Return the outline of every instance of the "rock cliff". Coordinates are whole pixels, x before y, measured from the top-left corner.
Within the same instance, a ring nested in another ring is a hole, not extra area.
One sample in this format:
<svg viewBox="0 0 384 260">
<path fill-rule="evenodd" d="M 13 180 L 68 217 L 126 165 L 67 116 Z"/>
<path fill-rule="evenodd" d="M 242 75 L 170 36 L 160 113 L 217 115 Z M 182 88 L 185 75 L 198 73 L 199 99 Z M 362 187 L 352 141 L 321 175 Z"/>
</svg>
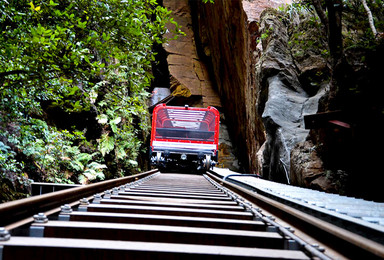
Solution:
<svg viewBox="0 0 384 260">
<path fill-rule="evenodd" d="M 309 75 L 317 75 L 319 71 L 323 72 L 327 70 L 326 61 L 315 53 L 304 56 L 297 55 L 294 48 L 288 44 L 292 33 L 292 26 L 299 26 L 299 22 L 288 22 L 273 9 L 291 1 L 215 1 L 215 5 L 192 2 L 195 7 L 198 24 L 198 30 L 199 42 L 205 55 L 211 59 L 215 78 L 225 111 L 230 121 L 230 131 L 234 137 L 237 148 L 246 170 L 253 173 L 260 173 L 267 179 L 283 182 L 289 182 L 291 159 L 291 152 L 296 144 L 304 142 L 310 131 L 304 128 L 303 115 L 316 113 L 319 100 L 327 86 L 325 82 L 319 80 L 319 84 L 313 87 L 304 80 Z"/>
<path fill-rule="evenodd" d="M 181 28 L 185 35 L 180 37 L 176 40 L 168 41 L 170 42 L 163 46 L 167 54 L 166 58 L 171 79 L 171 90 L 177 95 L 177 91 L 184 88 L 188 89 L 188 94 L 186 97 L 196 100 L 194 105 L 199 106 L 213 106 L 220 108 L 221 106 L 220 99 L 216 92 L 210 79 L 208 70 L 205 63 L 199 57 L 196 48 L 192 23 L 191 11 L 188 0 L 163 0 L 163 4 L 168 10 L 172 11 L 172 16 Z M 172 38 L 172 25 L 168 25 L 169 33 L 164 36 L 166 37 Z"/>
<path fill-rule="evenodd" d="M 283 182 L 287 182 L 287 176 L 290 170 L 290 152 L 296 143 L 304 141 L 309 131 L 303 128 L 303 115 L 317 112 L 318 100 L 323 93 L 319 88 L 309 93 L 301 84 L 299 79 L 300 73 L 310 69 L 304 63 L 312 64 L 305 58 L 298 66 L 293 59 L 288 44 L 289 39 L 287 26 L 277 12 L 264 10 L 271 8 L 275 8 L 290 1 L 215 1 L 215 5 L 195 3 L 198 20 L 201 45 L 205 55 L 211 58 L 215 77 L 226 113 L 231 121 L 231 132 L 239 145 L 238 149 L 241 157 L 249 172 L 262 173 L 265 178 Z"/>
<path fill-rule="evenodd" d="M 262 111 L 262 117 L 267 134 L 267 140 L 263 152 L 263 174 L 266 178 L 282 182 L 289 182 L 290 168 L 290 164 L 291 160 L 290 155 L 292 150 L 297 143 L 304 142 L 309 134 L 309 130 L 305 129 L 304 120 L 304 115 L 313 114 L 317 112 L 319 100 L 324 94 L 327 83 L 323 83 L 314 91 L 308 91 L 308 87 L 298 79 L 301 74 L 314 68 L 320 69 L 314 63 L 308 62 L 308 59 L 312 60 L 314 58 L 312 54 L 300 60 L 293 58 L 292 49 L 288 44 L 289 38 L 287 25 L 284 22 L 284 18 L 276 11 L 270 9 L 263 12 L 260 18 L 261 22 L 260 31 L 268 36 L 262 38 L 262 53 L 258 62 L 256 72 L 260 89 L 261 96 L 265 98 L 266 102 L 260 102 L 258 111 Z M 318 62 L 321 67 L 325 67 L 324 63 Z M 322 60 L 320 56 L 316 58 Z"/>
<path fill-rule="evenodd" d="M 170 101 L 169 105 L 182 105 L 187 104 L 191 106 L 204 107 L 213 106 L 219 109 L 221 115 L 220 122 L 219 158 L 218 167 L 228 168 L 239 171 L 238 161 L 227 129 L 227 122 L 221 101 L 215 86 L 215 81 L 212 81 L 210 76 L 209 65 L 200 55 L 195 43 L 195 39 L 191 7 L 188 0 L 163 0 L 163 4 L 168 10 L 172 11 L 172 16 L 181 28 L 185 35 L 180 37 L 176 40 L 173 40 L 163 46 L 166 54 L 166 62 L 170 79 L 170 85 L 164 87 L 169 87 L 172 93 L 175 98 Z M 169 23 L 168 27 L 169 31 L 165 36 L 171 38 L 173 37 L 172 33 L 173 25 Z"/>
<path fill-rule="evenodd" d="M 165 46 L 171 78 L 178 85 L 188 88 L 192 96 L 200 97 L 200 104 L 211 104 L 220 96 L 220 108 L 225 113 L 225 123 L 222 127 L 221 154 L 229 163 L 235 152 L 240 160 L 240 166 L 235 165 L 241 171 L 260 174 L 267 179 L 333 192 L 343 193 L 360 189 L 362 185 L 359 179 L 362 172 L 368 169 L 372 177 L 376 163 L 364 163 L 377 156 L 371 148 L 375 144 L 363 141 L 364 133 L 374 133 L 375 140 L 382 140 L 377 122 L 383 122 L 378 115 L 382 106 L 378 101 L 382 95 L 369 93 L 382 93 L 382 88 L 376 88 L 381 80 L 376 66 L 372 65 L 374 60 L 380 60 L 384 48 L 376 42 L 373 46 L 378 46 L 378 50 L 368 49 L 361 52 L 353 46 L 345 54 L 350 69 L 343 74 L 348 79 L 349 95 L 348 103 L 339 102 L 338 106 L 348 110 L 350 122 L 347 128 L 327 124 L 307 130 L 304 121 L 304 116 L 329 110 L 329 90 L 333 81 L 334 72 L 330 58 L 327 38 L 320 21 L 309 12 L 295 6 L 287 7 L 286 12 L 277 11 L 278 7 L 291 2 L 290 0 L 230 0 L 215 0 L 213 4 L 190 0 L 188 5 L 187 0 L 164 0 L 164 4 L 178 16 L 174 19 L 182 25 L 187 36 L 180 41 Z M 364 160 L 360 160 L 354 149 L 355 144 L 365 153 Z M 368 178 L 364 178 L 366 188 L 360 192 L 361 196 L 368 192 L 370 186 Z M 373 129 L 365 127 L 364 118 L 372 118 Z M 361 62 L 365 57 L 372 62 Z M 367 86 L 366 82 L 377 83 Z M 350 158 L 354 158 L 354 162 L 350 163 Z"/>
<path fill-rule="evenodd" d="M 256 82 L 255 67 L 257 60 L 259 54 L 256 47 L 256 39 L 259 35 L 258 20 L 258 16 L 263 8 L 258 9 L 260 3 L 266 5 L 268 2 L 274 5 L 271 1 L 259 1 L 253 3 L 250 1 L 215 1 L 215 4 L 204 4 L 199 1 L 191 1 L 195 7 L 198 25 L 198 36 L 200 40 L 201 48 L 206 56 L 211 60 L 215 79 L 225 112 L 230 123 L 229 130 L 237 146 L 238 155 L 246 171 L 255 172 L 259 172 L 260 168 L 257 162 L 257 152 L 265 140 L 264 128 L 261 118 L 257 112 L 257 105 L 259 101 L 259 90 Z"/>
<path fill-rule="evenodd" d="M 317 129 L 307 130 L 304 123 L 304 116 L 330 110 L 327 96 L 335 74 L 332 68 L 329 55 L 328 42 L 321 23 L 312 14 L 291 9 L 283 15 L 276 7 L 291 1 L 278 0 L 272 1 L 263 1 L 241 0 L 235 1 L 215 0 L 214 4 L 205 4 L 201 1 L 190 1 L 195 19 L 195 28 L 196 42 L 201 55 L 211 63 L 213 74 L 225 113 L 229 122 L 228 127 L 245 170 L 252 173 L 260 173 L 267 179 L 333 192 L 354 194 L 371 198 L 378 197 L 370 180 L 374 175 L 379 161 L 379 153 L 373 152 L 375 146 L 381 147 L 383 142 L 381 131 L 384 120 L 382 115 L 383 105 L 378 100 L 384 88 L 379 87 L 381 80 L 373 61 L 382 62 L 384 41 L 372 43 L 371 47 L 363 51 L 353 45 L 346 51 L 347 71 L 337 71 L 348 81 L 344 84 L 349 88 L 343 94 L 344 101 L 337 104 L 338 109 L 342 108 L 348 113 L 350 122 L 346 127 L 323 125 Z M 374 142 L 367 141 L 366 137 L 371 135 Z M 356 149 L 363 151 L 364 156 L 359 155 Z M 356 23 L 356 19 L 352 19 L 352 23 Z M 349 35 L 357 32 L 352 30 Z"/>
</svg>

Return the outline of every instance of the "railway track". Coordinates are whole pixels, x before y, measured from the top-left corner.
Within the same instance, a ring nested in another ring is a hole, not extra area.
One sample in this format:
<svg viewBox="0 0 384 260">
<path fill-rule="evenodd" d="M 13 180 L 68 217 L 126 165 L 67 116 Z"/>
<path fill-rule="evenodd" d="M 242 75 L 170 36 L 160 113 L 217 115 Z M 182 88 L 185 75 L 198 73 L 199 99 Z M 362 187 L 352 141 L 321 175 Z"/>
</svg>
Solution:
<svg viewBox="0 0 384 260">
<path fill-rule="evenodd" d="M 209 171 L 203 175 L 181 174 L 160 174 L 154 170 L 143 174 L 53 193 L 0 205 L 0 218 L 1 222 L 0 235 L 0 260 L 17 259 L 27 256 L 31 259 L 83 259 L 87 258 L 104 259 L 230 259 L 252 258 L 257 259 L 327 259 L 338 258 L 379 259 L 384 257 L 383 245 L 339 228 L 281 203 L 225 181 Z M 313 245 L 313 241 L 319 242 L 321 246 Z M 356 246 L 355 239 L 359 241 Z"/>
</svg>

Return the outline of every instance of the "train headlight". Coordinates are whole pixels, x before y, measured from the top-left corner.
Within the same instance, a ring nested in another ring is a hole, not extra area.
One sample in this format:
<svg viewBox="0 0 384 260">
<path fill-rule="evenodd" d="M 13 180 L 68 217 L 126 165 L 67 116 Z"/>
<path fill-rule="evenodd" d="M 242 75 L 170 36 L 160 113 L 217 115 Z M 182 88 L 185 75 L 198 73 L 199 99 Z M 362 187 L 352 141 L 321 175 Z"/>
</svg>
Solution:
<svg viewBox="0 0 384 260">
<path fill-rule="evenodd" d="M 187 159 L 187 155 L 186 154 L 182 154 L 181 156 L 181 160 L 186 160 Z"/>
</svg>

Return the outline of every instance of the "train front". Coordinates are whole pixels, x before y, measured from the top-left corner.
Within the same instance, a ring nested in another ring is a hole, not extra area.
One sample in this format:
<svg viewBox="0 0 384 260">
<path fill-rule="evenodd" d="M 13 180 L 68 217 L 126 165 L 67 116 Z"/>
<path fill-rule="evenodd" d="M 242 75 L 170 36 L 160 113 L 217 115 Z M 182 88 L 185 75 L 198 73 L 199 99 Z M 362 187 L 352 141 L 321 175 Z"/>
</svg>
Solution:
<svg viewBox="0 0 384 260">
<path fill-rule="evenodd" d="M 204 108 L 167 106 L 163 104 L 156 106 L 153 112 L 150 151 L 151 164 L 157 167 L 160 171 L 181 170 L 190 170 L 205 171 L 212 168 L 217 163 L 218 157 L 219 123 L 220 119 L 218 110 L 213 107 Z"/>
</svg>

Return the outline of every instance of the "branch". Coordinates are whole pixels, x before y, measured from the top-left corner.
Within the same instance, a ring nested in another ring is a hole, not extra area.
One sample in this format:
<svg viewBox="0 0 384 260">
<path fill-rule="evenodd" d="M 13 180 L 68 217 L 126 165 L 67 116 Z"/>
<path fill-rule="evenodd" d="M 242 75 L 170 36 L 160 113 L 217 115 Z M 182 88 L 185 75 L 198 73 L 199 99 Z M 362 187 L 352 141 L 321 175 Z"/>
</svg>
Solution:
<svg viewBox="0 0 384 260">
<path fill-rule="evenodd" d="M 12 71 L 0 72 L 0 78 L 3 78 L 10 75 L 17 74 L 25 74 L 30 73 L 29 71 L 21 70 L 14 70 Z"/>
<path fill-rule="evenodd" d="M 367 0 L 362 0 L 362 3 L 367 13 L 368 17 L 369 24 L 373 33 L 375 38 L 376 38 L 378 34 L 374 24 L 373 16 L 371 11 L 366 1 Z"/>
<path fill-rule="evenodd" d="M 319 16 L 320 20 L 325 27 L 326 34 L 328 35 L 329 27 L 329 22 L 325 12 L 322 6 L 320 1 L 318 0 L 312 0 L 312 2 L 318 16 Z"/>
</svg>

